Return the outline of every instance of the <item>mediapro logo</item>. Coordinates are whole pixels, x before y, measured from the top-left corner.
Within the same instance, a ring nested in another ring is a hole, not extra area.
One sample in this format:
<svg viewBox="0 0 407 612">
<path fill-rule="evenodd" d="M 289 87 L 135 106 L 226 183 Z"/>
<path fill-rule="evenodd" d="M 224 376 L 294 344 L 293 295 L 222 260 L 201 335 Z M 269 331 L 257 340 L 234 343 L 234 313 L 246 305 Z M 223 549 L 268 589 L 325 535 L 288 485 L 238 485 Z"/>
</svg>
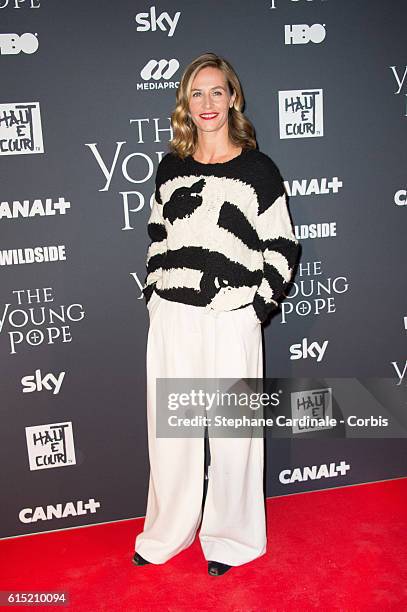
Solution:
<svg viewBox="0 0 407 612">
<path fill-rule="evenodd" d="M 146 81 L 153 80 L 157 81 L 162 79 L 164 80 L 168 80 L 175 74 L 179 67 L 179 62 L 175 59 L 168 60 L 164 59 L 156 60 L 151 58 L 143 68 L 140 73 L 142 79 Z"/>
</svg>

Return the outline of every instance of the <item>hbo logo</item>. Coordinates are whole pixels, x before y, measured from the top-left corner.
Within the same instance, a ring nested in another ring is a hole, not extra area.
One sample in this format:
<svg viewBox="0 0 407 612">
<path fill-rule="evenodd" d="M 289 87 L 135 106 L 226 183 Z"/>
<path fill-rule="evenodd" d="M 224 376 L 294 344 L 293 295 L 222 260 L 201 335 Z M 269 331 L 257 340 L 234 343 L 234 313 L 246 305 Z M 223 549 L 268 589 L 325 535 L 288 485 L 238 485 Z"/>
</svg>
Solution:
<svg viewBox="0 0 407 612">
<path fill-rule="evenodd" d="M 16 54 L 23 52 L 27 54 L 31 54 L 36 52 L 39 45 L 37 37 L 33 34 L 29 33 L 25 33 L 20 36 L 14 33 L 7 34 L 0 34 L 0 55 L 12 54 Z"/>
<path fill-rule="evenodd" d="M 297 24 L 293 25 L 285 25 L 285 44 L 305 44 L 309 42 L 318 43 L 322 42 L 325 38 L 326 32 L 324 25 L 318 24 L 314 24 L 311 26 L 304 24 Z"/>
</svg>

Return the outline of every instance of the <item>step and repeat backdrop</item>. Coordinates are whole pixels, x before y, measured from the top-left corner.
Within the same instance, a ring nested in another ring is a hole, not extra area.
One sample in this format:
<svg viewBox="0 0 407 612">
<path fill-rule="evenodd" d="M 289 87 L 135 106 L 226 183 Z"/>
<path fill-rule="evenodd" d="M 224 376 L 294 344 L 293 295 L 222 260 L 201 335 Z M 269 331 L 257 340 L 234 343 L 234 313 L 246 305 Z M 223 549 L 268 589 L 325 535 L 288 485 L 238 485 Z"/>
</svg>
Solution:
<svg viewBox="0 0 407 612">
<path fill-rule="evenodd" d="M 212 51 L 228 59 L 239 74 L 246 100 L 245 113 L 255 126 L 259 148 L 275 161 L 284 179 L 294 228 L 302 248 L 294 280 L 280 309 L 264 328 L 266 378 L 292 382 L 293 398 L 285 417 L 344 415 L 350 404 L 332 396 L 332 379 L 348 379 L 367 418 L 371 399 L 385 409 L 387 395 L 407 386 L 406 346 L 407 318 L 405 270 L 407 75 L 405 40 L 407 5 L 403 0 L 259 0 L 249 3 L 226 0 L 144 2 L 139 0 L 0 0 L 0 217 L 1 487 L 0 534 L 1 538 L 145 516 L 149 469 L 147 449 L 145 363 L 148 315 L 142 294 L 148 238 L 146 228 L 153 198 L 155 172 L 172 136 L 170 118 L 179 81 L 186 64 L 202 53 Z M 345 421 L 341 428 L 293 426 L 286 437 L 273 427 L 267 429 L 266 494 L 272 496 L 407 476 L 406 441 L 400 430 L 360 435 Z M 365 382 L 385 380 L 385 387 Z"/>
</svg>

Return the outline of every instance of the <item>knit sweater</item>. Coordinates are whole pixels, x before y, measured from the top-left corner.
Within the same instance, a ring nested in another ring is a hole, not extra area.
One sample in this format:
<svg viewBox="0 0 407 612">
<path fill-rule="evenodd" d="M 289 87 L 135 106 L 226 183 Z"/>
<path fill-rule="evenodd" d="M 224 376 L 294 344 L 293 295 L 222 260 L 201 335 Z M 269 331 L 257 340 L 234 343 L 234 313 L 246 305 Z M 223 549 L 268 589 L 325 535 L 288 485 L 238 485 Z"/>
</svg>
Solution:
<svg viewBox="0 0 407 612">
<path fill-rule="evenodd" d="M 172 151 L 163 156 L 157 168 L 154 198 L 147 228 L 151 242 L 148 248 L 146 265 L 147 273 L 143 289 L 147 305 L 154 290 L 163 299 L 203 307 L 213 311 L 230 311 L 252 304 L 259 322 L 263 322 L 271 311 L 278 307 L 278 302 L 291 278 L 299 247 L 293 231 L 287 207 L 284 185 L 278 169 L 270 157 L 256 149 L 245 149 L 236 157 L 224 163 L 200 163 L 190 155 L 183 160 Z"/>
</svg>

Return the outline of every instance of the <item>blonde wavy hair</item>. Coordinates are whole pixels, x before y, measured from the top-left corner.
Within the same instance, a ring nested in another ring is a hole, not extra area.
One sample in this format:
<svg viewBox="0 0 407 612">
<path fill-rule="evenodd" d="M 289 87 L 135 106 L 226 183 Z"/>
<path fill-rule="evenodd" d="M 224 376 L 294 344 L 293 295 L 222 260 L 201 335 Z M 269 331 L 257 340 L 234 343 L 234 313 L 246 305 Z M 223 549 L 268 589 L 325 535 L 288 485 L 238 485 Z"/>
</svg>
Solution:
<svg viewBox="0 0 407 612">
<path fill-rule="evenodd" d="M 245 148 L 257 148 L 254 128 L 252 124 L 242 111 L 244 104 L 244 97 L 238 77 L 231 65 L 227 60 L 213 53 L 209 52 L 200 55 L 191 62 L 184 71 L 178 88 L 176 92 L 176 105 L 171 115 L 171 123 L 173 131 L 173 137 L 169 143 L 170 150 L 182 159 L 189 155 L 194 155 L 198 142 L 197 129 L 189 114 L 189 101 L 192 84 L 195 77 L 201 69 L 209 66 L 217 68 L 223 72 L 230 94 L 236 93 L 233 105 L 229 110 L 228 123 L 230 141 L 235 145 Z"/>
</svg>

